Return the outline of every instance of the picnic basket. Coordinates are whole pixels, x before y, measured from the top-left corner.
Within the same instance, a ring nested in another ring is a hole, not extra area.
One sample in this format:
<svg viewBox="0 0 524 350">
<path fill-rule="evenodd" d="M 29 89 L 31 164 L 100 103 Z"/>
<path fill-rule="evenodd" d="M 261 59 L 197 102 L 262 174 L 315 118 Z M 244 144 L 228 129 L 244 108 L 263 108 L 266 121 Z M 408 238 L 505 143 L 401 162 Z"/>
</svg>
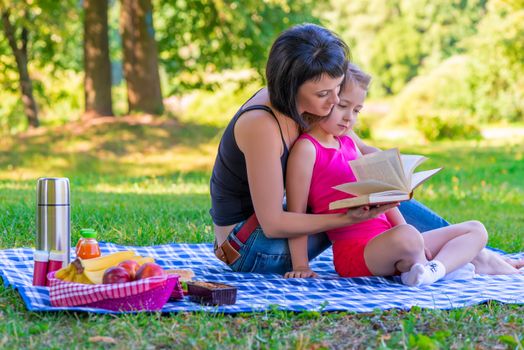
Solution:
<svg viewBox="0 0 524 350">
<path fill-rule="evenodd" d="M 173 274 L 160 277 L 152 277 L 131 282 L 111 284 L 83 284 L 65 281 L 55 278 L 55 272 L 48 273 L 50 299 L 53 306 L 78 306 L 94 308 L 100 308 L 113 311 L 159 311 L 171 297 L 183 297 L 178 275 Z"/>
</svg>

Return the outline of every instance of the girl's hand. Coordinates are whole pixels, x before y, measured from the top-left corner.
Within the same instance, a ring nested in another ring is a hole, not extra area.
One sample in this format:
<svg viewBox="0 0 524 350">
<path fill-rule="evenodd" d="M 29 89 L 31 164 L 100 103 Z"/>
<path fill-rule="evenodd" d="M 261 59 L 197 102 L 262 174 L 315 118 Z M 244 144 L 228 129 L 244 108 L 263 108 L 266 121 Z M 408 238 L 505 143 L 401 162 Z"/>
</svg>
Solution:
<svg viewBox="0 0 524 350">
<path fill-rule="evenodd" d="M 301 267 L 297 268 L 294 268 L 293 271 L 288 271 L 290 272 L 285 273 L 284 278 L 314 278 L 318 277 L 318 274 L 310 269 L 309 267 Z"/>
<path fill-rule="evenodd" d="M 397 202 L 391 203 L 380 205 L 376 205 L 372 206 L 368 205 L 348 209 L 346 214 L 351 220 L 352 218 L 352 223 L 357 223 L 371 219 L 376 217 L 379 215 L 384 213 L 393 208 L 397 207 L 400 204 Z"/>
</svg>

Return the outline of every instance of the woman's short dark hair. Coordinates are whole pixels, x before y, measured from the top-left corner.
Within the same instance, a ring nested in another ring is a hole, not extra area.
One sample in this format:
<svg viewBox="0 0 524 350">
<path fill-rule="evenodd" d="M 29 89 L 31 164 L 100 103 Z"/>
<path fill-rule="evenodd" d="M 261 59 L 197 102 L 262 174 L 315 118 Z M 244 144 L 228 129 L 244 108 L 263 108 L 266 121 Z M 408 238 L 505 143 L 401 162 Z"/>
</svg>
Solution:
<svg viewBox="0 0 524 350">
<path fill-rule="evenodd" d="M 266 77 L 270 100 L 273 107 L 293 119 L 304 129 L 307 125 L 297 110 L 296 99 L 299 87 L 305 82 L 312 79 L 320 79 L 322 74 L 327 74 L 333 78 L 341 77 L 346 73 L 349 56 L 349 48 L 338 36 L 329 30 L 320 26 L 308 23 L 291 27 L 282 33 L 274 42 L 270 51 L 266 67 Z"/>
</svg>

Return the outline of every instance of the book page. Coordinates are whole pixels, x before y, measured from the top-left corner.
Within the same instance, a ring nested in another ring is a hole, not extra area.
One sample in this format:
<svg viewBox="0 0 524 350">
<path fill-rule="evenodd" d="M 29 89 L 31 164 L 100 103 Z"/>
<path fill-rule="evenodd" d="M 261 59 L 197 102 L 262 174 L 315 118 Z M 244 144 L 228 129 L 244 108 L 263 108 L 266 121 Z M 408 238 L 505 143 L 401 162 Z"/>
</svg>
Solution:
<svg viewBox="0 0 524 350">
<path fill-rule="evenodd" d="M 404 175 L 398 149 L 390 149 L 390 150 L 372 153 L 357 159 L 349 162 L 357 181 L 374 180 L 388 184 L 402 190 L 408 191 L 407 185 L 408 185 Z"/>
<path fill-rule="evenodd" d="M 404 172 L 404 173 L 408 179 L 410 179 L 412 174 L 417 167 L 429 158 L 419 155 L 406 155 L 402 154 L 400 155 Z"/>
<path fill-rule="evenodd" d="M 387 191 L 396 189 L 396 187 L 386 183 L 380 181 L 374 180 L 366 180 L 364 181 L 352 182 L 339 185 L 332 188 L 349 194 L 356 195 L 362 195 L 371 193 Z"/>
<path fill-rule="evenodd" d="M 356 207 L 368 204 L 369 198 L 369 196 L 365 195 L 366 196 L 362 196 L 344 199 L 339 200 L 331 202 L 329 205 L 329 210 L 334 210 L 338 209 Z"/>
<path fill-rule="evenodd" d="M 403 191 L 396 190 L 392 190 L 390 191 L 386 191 L 369 194 L 371 199 L 376 198 L 374 199 L 382 198 L 400 196 L 405 196 L 410 194 Z"/>
<path fill-rule="evenodd" d="M 383 204 L 408 200 L 411 198 L 411 194 L 400 191 L 394 190 L 396 191 L 387 191 L 366 195 L 334 201 L 329 204 L 329 209 L 332 210 L 344 208 L 349 208 L 356 207 L 364 205 L 370 205 Z"/>
<path fill-rule="evenodd" d="M 419 173 L 414 173 L 411 180 L 411 190 L 413 190 L 428 179 L 437 173 L 442 170 L 442 168 L 439 168 L 435 169 L 429 170 L 418 172 Z"/>
<path fill-rule="evenodd" d="M 401 191 L 386 191 L 388 192 L 376 193 L 369 195 L 369 203 L 371 204 L 375 204 L 390 203 L 400 201 L 398 202 L 403 201 L 411 199 L 411 197 L 410 193 L 406 193 Z"/>
</svg>

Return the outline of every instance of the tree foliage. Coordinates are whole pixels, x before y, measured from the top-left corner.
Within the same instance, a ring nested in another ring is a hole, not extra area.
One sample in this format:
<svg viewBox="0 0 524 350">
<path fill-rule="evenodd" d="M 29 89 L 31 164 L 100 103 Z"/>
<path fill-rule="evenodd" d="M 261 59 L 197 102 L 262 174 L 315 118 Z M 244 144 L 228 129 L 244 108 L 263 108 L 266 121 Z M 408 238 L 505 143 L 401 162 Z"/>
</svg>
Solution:
<svg viewBox="0 0 524 350">
<path fill-rule="evenodd" d="M 432 1 L 428 0 L 360 0 L 350 2 L 331 0 L 332 12 L 326 17 L 352 46 L 355 56 L 374 76 L 374 92 L 381 94 L 397 94 L 412 78 L 433 68 L 452 55 L 464 52 L 462 40 L 476 33 L 478 23 L 485 12 L 486 0 L 459 1 L 453 0 Z"/>
<path fill-rule="evenodd" d="M 479 33 L 468 44 L 471 55 L 471 69 L 472 73 L 470 77 L 471 87 L 475 102 L 472 108 L 475 115 L 482 121 L 524 121 L 524 1 L 520 0 L 509 1 L 493 0 L 489 2 L 487 15 L 483 18 L 479 25 Z"/>
<path fill-rule="evenodd" d="M 396 99 L 392 115 L 395 120 L 415 123 L 417 118 L 421 117 L 447 119 L 453 118 L 461 121 L 463 126 L 471 122 L 524 121 L 524 115 L 524 23 L 524 2 L 513 2 L 494 0 L 487 4 L 487 13 L 478 24 L 478 33 L 462 41 L 463 53 L 454 55 L 440 63 L 432 69 L 410 81 L 400 93 Z"/>
<path fill-rule="evenodd" d="M 25 114 L 30 127 L 39 127 L 38 108 L 33 93 L 33 85 L 28 70 L 28 47 L 29 33 L 27 27 L 23 26 L 20 31 L 19 36 L 11 20 L 11 13 L 9 9 L 2 9 L 1 16 L 5 37 L 6 37 L 14 57 L 19 75 L 19 82 Z M 27 18 L 30 14 L 25 10 L 23 16 Z"/>
<path fill-rule="evenodd" d="M 226 0 L 159 0 L 156 6 L 156 28 L 158 35 L 160 57 L 163 67 L 170 78 L 170 85 L 172 90 L 209 84 L 205 76 L 211 73 L 216 73 L 226 69 L 254 68 L 262 77 L 268 52 L 272 42 L 279 33 L 293 24 L 305 22 L 319 22 L 310 14 L 314 3 L 310 0 L 303 1 L 293 0 L 269 0 L 265 1 L 251 0 L 242 1 Z"/>
<path fill-rule="evenodd" d="M 30 39 L 28 48 L 29 59 L 37 69 L 50 68 L 54 71 L 72 69 L 78 71 L 82 71 L 82 48 L 81 41 L 82 35 L 81 8 L 76 0 L 66 0 L 58 2 L 51 0 L 44 0 L 22 1 L 12 0 L 0 2 L 0 8 L 8 8 L 11 13 L 14 26 L 19 30 L 23 27 L 28 29 Z M 17 90 L 16 81 L 9 80 L 9 75 L 1 74 L 0 79 L 4 87 L 9 87 L 13 90 Z M 0 59 L 9 68 L 14 69 L 14 63 L 12 55 L 1 55 Z M 2 39 L 1 51 L 5 53 L 5 44 Z M 29 17 L 23 16 L 26 11 Z"/>
<path fill-rule="evenodd" d="M 397 102 L 392 115 L 398 120 L 410 120 L 411 125 L 417 125 L 417 118 L 425 115 L 443 120 L 454 118 L 485 122 L 504 120 L 524 121 L 524 0 L 351 0 L 300 1 L 296 0 L 151 0 L 153 7 L 154 28 L 163 93 L 167 96 L 195 88 L 213 88 L 224 83 L 225 71 L 232 70 L 231 75 L 239 79 L 262 79 L 269 48 L 278 33 L 296 23 L 308 22 L 321 23 L 341 35 L 350 45 L 353 59 L 373 76 L 371 96 L 394 96 Z M 35 99 L 41 108 L 42 120 L 48 125 L 50 114 L 58 115 L 65 121 L 82 112 L 81 78 L 83 73 L 82 50 L 82 2 L 71 0 L 0 0 L 0 9 L 8 7 L 18 38 L 23 27 L 28 33 L 28 71 L 33 83 Z M 0 107 L 0 129 L 13 129 L 28 123 L 19 116 L 23 113 L 16 61 L 4 34 L 0 34 L 0 63 L 3 67 L 0 82 L 2 103 Z M 111 64 L 115 77 L 119 78 L 123 56 L 118 17 L 121 1 L 109 0 L 109 41 Z"/>
<path fill-rule="evenodd" d="M 81 22 L 79 18 L 80 11 L 74 0 L 67 0 L 59 2 L 48 0 L 18 1 L 4 1 L 0 1 L 0 11 L 9 11 L 9 18 L 17 39 L 17 46 L 22 47 L 21 39 L 23 30 L 27 33 L 27 68 L 36 101 L 38 105 L 45 108 L 54 102 L 45 91 L 47 87 L 47 78 L 59 75 L 68 70 L 80 71 L 82 50 L 81 41 Z M 7 130 L 12 126 L 28 125 L 22 113 L 22 98 L 14 99 L 10 97 L 14 95 L 18 96 L 21 84 L 19 68 L 16 63 L 15 56 L 5 39 L 5 34 L 3 31 L 0 35 L 0 66 L 5 67 L 0 75 L 0 86 L 7 95 L 3 99 L 3 105 L 0 110 L 4 112 L 0 117 L 0 127 Z"/>
</svg>

